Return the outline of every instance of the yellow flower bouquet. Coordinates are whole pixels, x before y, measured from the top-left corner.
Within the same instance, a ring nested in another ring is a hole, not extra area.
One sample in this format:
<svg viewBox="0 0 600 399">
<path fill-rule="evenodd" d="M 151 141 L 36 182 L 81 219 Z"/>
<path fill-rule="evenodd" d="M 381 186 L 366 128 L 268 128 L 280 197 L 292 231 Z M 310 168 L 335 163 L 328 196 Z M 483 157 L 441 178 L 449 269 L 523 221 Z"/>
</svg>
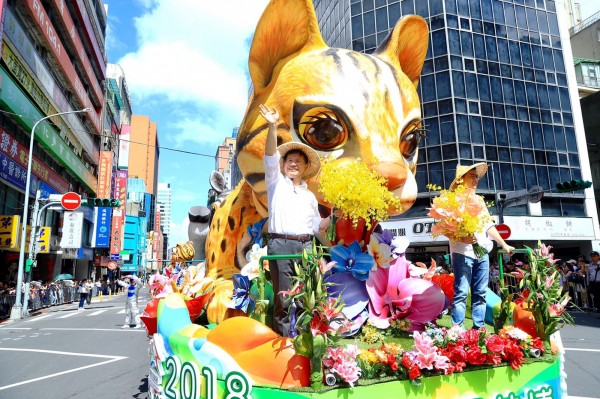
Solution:
<svg viewBox="0 0 600 399">
<path fill-rule="evenodd" d="M 343 217 L 351 220 L 354 227 L 358 225 L 359 219 L 364 219 L 367 229 L 371 227 L 372 222 L 376 222 L 387 219 L 390 209 L 401 210 L 400 200 L 388 190 L 385 179 L 376 172 L 369 169 L 367 165 L 359 159 L 343 158 L 341 159 L 327 159 L 322 162 L 319 185 L 319 190 L 322 194 L 324 200 L 343 212 Z M 327 234 L 327 240 L 335 241 L 335 216 Z"/>
<path fill-rule="evenodd" d="M 483 197 L 476 194 L 474 189 L 459 184 L 454 190 L 441 190 L 439 196 L 434 198 L 432 202 L 432 206 L 429 210 L 428 216 L 432 217 L 436 222 L 431 231 L 434 238 L 443 235 L 454 241 L 459 241 L 464 238 L 472 236 L 483 231 L 484 226 L 492 221 L 490 214 L 481 212 L 492 204 L 486 203 Z M 482 257 L 488 252 L 478 244 L 474 244 L 473 249 L 478 258 Z M 432 190 L 438 190 L 441 188 L 430 184 L 427 187 Z"/>
</svg>

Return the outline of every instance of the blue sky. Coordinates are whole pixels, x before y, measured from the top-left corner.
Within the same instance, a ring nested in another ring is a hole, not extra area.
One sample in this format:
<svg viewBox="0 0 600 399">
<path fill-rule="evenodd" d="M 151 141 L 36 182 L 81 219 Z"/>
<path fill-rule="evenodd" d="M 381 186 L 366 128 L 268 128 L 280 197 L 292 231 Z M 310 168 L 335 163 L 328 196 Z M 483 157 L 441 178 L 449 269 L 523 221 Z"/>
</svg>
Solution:
<svg viewBox="0 0 600 399">
<path fill-rule="evenodd" d="M 106 44 L 109 62 L 121 65 L 125 72 L 135 114 L 150 116 L 150 120 L 157 123 L 161 148 L 159 181 L 171 183 L 173 200 L 172 207 L 171 245 L 187 240 L 187 211 L 191 206 L 205 205 L 209 187 L 208 178 L 215 165 L 214 157 L 217 147 L 241 121 L 247 102 L 249 82 L 247 67 L 247 60 L 251 37 L 257 22 L 268 1 L 264 0 L 103 0 L 108 6 L 108 24 Z M 583 20 L 599 10 L 598 0 L 580 0 Z M 205 155 L 193 155 L 170 151 L 165 148 L 179 149 Z"/>
<path fill-rule="evenodd" d="M 108 7 L 108 24 L 106 45 L 109 63 L 120 64 L 125 72 L 134 114 L 146 115 L 157 124 L 161 149 L 160 158 L 159 181 L 171 183 L 172 190 L 172 220 L 170 245 L 187 240 L 187 211 L 191 206 L 206 205 L 210 171 L 214 170 L 216 149 L 240 122 L 246 107 L 249 83 L 247 69 L 247 60 L 251 37 L 259 18 L 268 0 L 104 0 Z M 199 153 L 207 156 L 186 154 L 167 150 L 164 147 Z"/>
</svg>

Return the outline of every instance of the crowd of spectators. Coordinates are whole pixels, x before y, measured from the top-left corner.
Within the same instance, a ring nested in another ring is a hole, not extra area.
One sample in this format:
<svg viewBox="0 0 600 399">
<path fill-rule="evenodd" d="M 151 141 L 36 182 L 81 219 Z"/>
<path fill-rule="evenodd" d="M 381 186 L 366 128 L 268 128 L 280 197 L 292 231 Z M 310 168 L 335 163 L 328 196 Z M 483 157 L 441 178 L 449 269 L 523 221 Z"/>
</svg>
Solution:
<svg viewBox="0 0 600 399">
<path fill-rule="evenodd" d="M 599 311 L 600 301 L 600 256 L 597 251 L 592 251 L 589 259 L 583 255 L 579 255 L 576 259 L 560 260 L 556 260 L 555 265 L 559 280 L 564 292 L 568 292 L 571 298 L 571 302 L 569 308 L 574 309 L 591 310 Z M 503 276 L 504 284 L 508 289 L 510 293 L 519 293 L 519 283 L 523 275 L 523 270 L 528 270 L 529 266 L 526 260 L 520 259 L 518 254 L 503 264 Z M 490 266 L 490 289 L 499 295 L 500 292 L 500 272 L 497 262 L 492 262 Z"/>
</svg>

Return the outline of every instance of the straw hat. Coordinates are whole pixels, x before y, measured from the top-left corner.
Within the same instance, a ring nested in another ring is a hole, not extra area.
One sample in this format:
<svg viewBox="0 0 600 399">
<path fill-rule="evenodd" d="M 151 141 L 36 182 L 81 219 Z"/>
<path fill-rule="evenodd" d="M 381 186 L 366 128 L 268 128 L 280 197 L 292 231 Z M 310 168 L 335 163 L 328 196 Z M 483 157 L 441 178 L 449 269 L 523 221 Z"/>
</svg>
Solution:
<svg viewBox="0 0 600 399">
<path fill-rule="evenodd" d="M 475 168 L 478 178 L 482 177 L 486 174 L 488 167 L 485 162 L 481 162 L 469 166 L 465 165 L 457 165 L 456 174 L 455 178 L 449 187 L 450 190 L 454 190 L 466 173 Z"/>
<path fill-rule="evenodd" d="M 288 142 L 279 146 L 278 150 L 281 156 L 280 163 L 281 168 L 283 168 L 283 164 L 285 157 L 287 153 L 293 150 L 298 150 L 305 154 L 308 160 L 308 164 L 306 169 L 301 177 L 302 179 L 306 180 L 316 175 L 320 169 L 320 160 L 319 156 L 315 150 L 308 146 L 302 143 L 296 142 Z"/>
</svg>

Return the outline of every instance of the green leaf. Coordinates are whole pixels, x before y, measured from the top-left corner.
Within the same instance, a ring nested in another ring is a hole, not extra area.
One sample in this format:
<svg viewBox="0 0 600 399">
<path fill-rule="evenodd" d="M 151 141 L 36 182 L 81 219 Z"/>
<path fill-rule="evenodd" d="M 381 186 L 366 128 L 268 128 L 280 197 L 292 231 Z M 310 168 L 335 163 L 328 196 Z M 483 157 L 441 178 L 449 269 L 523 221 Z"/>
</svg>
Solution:
<svg viewBox="0 0 600 399">
<path fill-rule="evenodd" d="M 294 338 L 293 343 L 294 348 L 297 354 L 306 357 L 310 359 L 312 356 L 312 340 L 310 334 L 305 333 L 299 335 Z"/>
</svg>

